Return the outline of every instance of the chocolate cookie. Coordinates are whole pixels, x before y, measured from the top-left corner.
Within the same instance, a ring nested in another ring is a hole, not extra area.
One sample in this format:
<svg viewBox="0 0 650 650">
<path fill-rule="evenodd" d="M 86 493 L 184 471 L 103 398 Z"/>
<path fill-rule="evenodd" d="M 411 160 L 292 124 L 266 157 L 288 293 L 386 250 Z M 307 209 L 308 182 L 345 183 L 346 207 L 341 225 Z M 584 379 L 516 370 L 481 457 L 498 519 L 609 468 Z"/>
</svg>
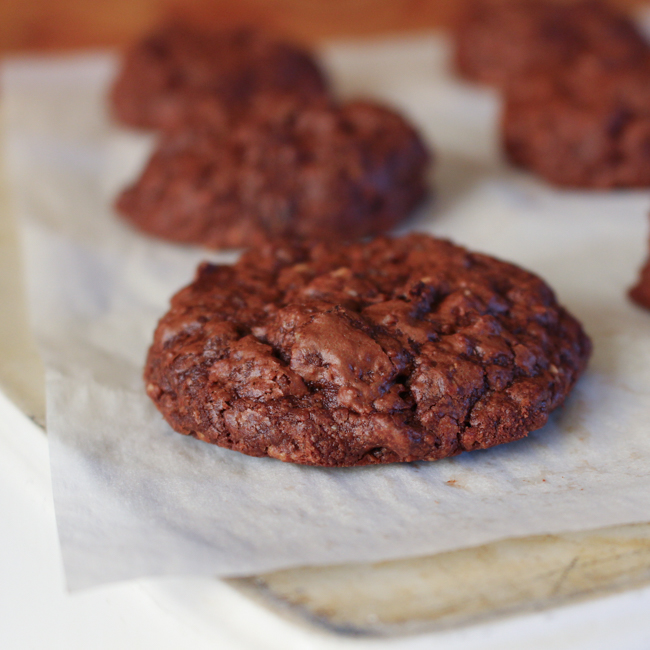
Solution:
<svg viewBox="0 0 650 650">
<path fill-rule="evenodd" d="M 330 105 L 304 105 L 291 101 L 267 104 L 263 97 L 234 121 L 205 129 L 185 129 L 167 136 L 149 162 L 139 180 L 119 197 L 116 208 L 140 230 L 172 241 L 198 244 L 215 248 L 248 246 L 269 237 L 292 235 L 316 237 L 352 238 L 386 231 L 408 216 L 426 194 L 425 175 L 430 157 L 416 131 L 396 112 L 368 102 L 357 102 L 338 107 Z"/>
<path fill-rule="evenodd" d="M 291 94 L 296 98 L 310 98 L 327 96 L 327 84 L 323 74 L 309 53 L 296 46 L 274 40 L 258 32 L 242 28 L 210 33 L 200 31 L 181 25 L 170 25 L 150 35 L 134 46 L 127 54 L 121 71 L 113 87 L 111 96 L 113 113 L 118 120 L 128 125 L 144 128 L 172 128 L 194 120 L 196 111 L 205 113 L 205 105 L 216 111 L 236 112 L 259 93 Z"/>
<path fill-rule="evenodd" d="M 275 243 L 246 253 L 235 266 L 201 265 L 194 282 L 172 298 L 171 308 L 158 325 L 144 372 L 148 394 L 175 431 L 248 454 L 310 465 L 343 466 L 437 459 L 518 439 L 545 424 L 551 411 L 560 406 L 585 368 L 592 347 L 580 324 L 558 304 L 552 291 L 541 279 L 515 266 L 419 233 L 404 237 L 346 244 Z"/>
<path fill-rule="evenodd" d="M 648 56 L 648 46 L 630 19 L 604 3 L 589 0 L 568 5 L 562 5 L 536 0 L 479 0 L 470 3 L 456 33 L 456 63 L 458 71 L 469 79 L 502 87 L 534 70 L 555 71 L 573 63 L 577 58 L 588 56 L 605 68 L 634 65 Z"/>
<path fill-rule="evenodd" d="M 638 281 L 629 291 L 629 296 L 634 302 L 643 307 L 650 309 L 650 254 L 644 265 L 640 271 Z"/>
<path fill-rule="evenodd" d="M 505 150 L 511 161 L 538 174 L 555 185 L 587 188 L 650 187 L 650 64 L 608 72 L 586 58 L 554 75 L 534 74 L 509 87 L 502 116 L 502 132 Z"/>
</svg>

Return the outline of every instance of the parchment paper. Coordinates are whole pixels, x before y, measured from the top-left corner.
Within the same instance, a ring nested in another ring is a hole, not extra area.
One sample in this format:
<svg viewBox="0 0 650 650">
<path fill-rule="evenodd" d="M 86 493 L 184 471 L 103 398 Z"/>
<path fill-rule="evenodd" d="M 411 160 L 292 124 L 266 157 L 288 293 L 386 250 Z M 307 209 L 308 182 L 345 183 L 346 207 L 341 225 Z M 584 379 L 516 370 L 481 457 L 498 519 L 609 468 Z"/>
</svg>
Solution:
<svg viewBox="0 0 650 650">
<path fill-rule="evenodd" d="M 446 72 L 446 41 L 432 35 L 414 39 L 332 46 L 323 53 L 343 95 L 371 94 L 402 108 L 416 121 L 438 154 L 431 180 L 437 196 L 403 228 L 424 230 L 520 264 L 540 274 L 556 289 L 561 301 L 582 320 L 596 347 L 591 366 L 569 400 L 544 429 L 519 442 L 438 462 L 349 469 L 308 468 L 245 456 L 172 433 L 144 393 L 140 372 L 156 321 L 166 310 L 170 295 L 190 280 L 200 259 L 229 261 L 235 257 L 166 244 L 139 235 L 117 219 L 110 206 L 117 189 L 136 174 L 152 144 L 152 138 L 118 129 L 107 117 L 104 95 L 116 67 L 115 57 L 101 53 L 67 58 L 8 61 L 3 67 L 4 143 L 15 214 L 21 225 L 33 326 L 47 367 L 47 417 L 57 522 L 68 583 L 71 589 L 142 576 L 185 573 L 226 576 L 254 574 L 284 567 L 380 560 L 437 553 L 507 537 L 575 530 L 650 520 L 650 315 L 629 303 L 625 295 L 645 254 L 649 192 L 560 192 L 501 163 L 496 142 L 497 98 L 490 92 L 462 84 Z"/>
</svg>

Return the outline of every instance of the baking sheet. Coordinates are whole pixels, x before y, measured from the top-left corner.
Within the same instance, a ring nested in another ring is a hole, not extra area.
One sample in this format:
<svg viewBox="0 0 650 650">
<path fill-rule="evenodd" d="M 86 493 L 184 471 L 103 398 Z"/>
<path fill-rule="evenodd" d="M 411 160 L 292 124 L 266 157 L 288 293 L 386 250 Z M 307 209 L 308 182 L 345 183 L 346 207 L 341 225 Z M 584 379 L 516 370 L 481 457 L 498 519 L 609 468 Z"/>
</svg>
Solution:
<svg viewBox="0 0 650 650">
<path fill-rule="evenodd" d="M 3 70 L 6 147 L 15 211 L 21 222 L 27 262 L 32 320 L 47 367 L 48 420 L 57 520 L 69 586 L 75 588 L 143 575 L 178 573 L 245 575 L 284 567 L 386 559 L 428 554 L 485 543 L 500 538 L 588 528 L 647 520 L 650 500 L 646 467 L 650 452 L 644 421 L 650 411 L 650 318 L 626 302 L 624 294 L 644 253 L 648 193 L 560 193 L 504 167 L 497 155 L 494 126 L 498 107 L 494 96 L 456 82 L 444 72 L 444 41 L 422 39 L 329 50 L 328 59 L 345 94 L 363 90 L 400 106 L 415 119 L 440 153 L 433 179 L 439 196 L 408 225 L 520 263 L 544 276 L 594 337 L 596 352 L 589 371 L 563 410 L 542 430 L 517 443 L 440 462 L 340 470 L 295 467 L 269 459 L 252 459 L 173 434 L 144 396 L 139 374 L 156 319 L 164 312 L 169 295 L 190 279 L 198 259 L 223 257 L 146 240 L 116 220 L 109 203 L 118 186 L 136 172 L 152 142 L 111 126 L 105 114 L 104 93 L 116 66 L 113 57 L 98 55 L 57 60 L 10 61 Z M 367 75 L 369 61 L 382 57 L 404 63 Z"/>
</svg>

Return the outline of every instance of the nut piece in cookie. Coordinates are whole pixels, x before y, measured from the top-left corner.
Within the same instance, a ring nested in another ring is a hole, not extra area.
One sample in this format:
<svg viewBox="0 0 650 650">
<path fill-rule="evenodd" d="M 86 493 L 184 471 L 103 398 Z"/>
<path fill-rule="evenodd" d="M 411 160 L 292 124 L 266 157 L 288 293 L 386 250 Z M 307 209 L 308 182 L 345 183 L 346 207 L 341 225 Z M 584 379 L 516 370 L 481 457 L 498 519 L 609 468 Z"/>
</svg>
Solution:
<svg viewBox="0 0 650 650">
<path fill-rule="evenodd" d="M 355 102 L 340 106 L 318 103 L 307 106 L 288 97 L 268 103 L 262 94 L 235 118 L 168 134 L 152 157 L 138 181 L 117 199 L 116 209 L 141 231 L 175 242 L 192 243 L 214 248 L 245 247 L 270 237 L 289 236 L 351 238 L 385 232 L 407 217 L 426 195 L 426 173 L 430 157 L 418 133 L 398 113 L 370 102 Z"/>
<path fill-rule="evenodd" d="M 233 266 L 201 265 L 193 283 L 172 298 L 170 311 L 159 321 L 144 373 L 148 394 L 175 431 L 254 456 L 268 456 L 291 462 L 319 466 L 346 466 L 438 459 L 515 440 L 544 425 L 552 411 L 561 405 L 586 367 L 592 345 L 578 322 L 557 302 L 551 289 L 539 278 L 515 266 L 419 233 L 404 237 L 346 244 L 279 242 L 249 251 Z"/>
<path fill-rule="evenodd" d="M 168 129 L 200 119 L 201 115 L 212 111 L 232 113 L 260 93 L 290 95 L 297 99 L 309 100 L 329 95 L 324 75 L 311 55 L 300 47 L 273 39 L 259 32 L 244 28 L 232 29 L 213 32 L 202 31 L 178 24 L 172 24 L 148 35 L 129 50 L 111 93 L 111 103 L 114 116 L 124 124 L 141 128 Z"/>
<path fill-rule="evenodd" d="M 633 66 L 648 56 L 648 48 L 642 36 L 630 19 L 605 3 L 589 0 L 568 4 L 561 4 L 537 0 L 475 0 L 468 3 L 466 11 L 456 30 L 456 67 L 461 74 L 471 80 L 503 87 L 534 70 L 552 73 L 574 63 L 576 59 L 587 56 L 603 68 Z"/>
</svg>

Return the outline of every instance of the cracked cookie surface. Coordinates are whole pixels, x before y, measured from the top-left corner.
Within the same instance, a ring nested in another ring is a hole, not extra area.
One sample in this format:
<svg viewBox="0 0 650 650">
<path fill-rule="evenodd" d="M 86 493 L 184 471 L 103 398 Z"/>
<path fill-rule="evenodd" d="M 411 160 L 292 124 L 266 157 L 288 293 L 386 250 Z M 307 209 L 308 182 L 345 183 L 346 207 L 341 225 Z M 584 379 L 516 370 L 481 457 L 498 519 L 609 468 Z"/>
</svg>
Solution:
<svg viewBox="0 0 650 650">
<path fill-rule="evenodd" d="M 111 105 L 114 116 L 122 123 L 139 128 L 170 129 L 203 118 L 205 113 L 229 113 L 238 111 L 260 93 L 277 93 L 307 100 L 327 97 L 329 93 L 325 76 L 310 53 L 298 46 L 277 40 L 255 30 L 244 28 L 225 29 L 213 32 L 200 30 L 182 24 L 172 23 L 148 35 L 130 48 L 111 92 Z"/>
<path fill-rule="evenodd" d="M 650 187 L 650 58 L 645 64 L 626 69 L 604 70 L 587 59 L 567 67 L 555 75 L 532 74 L 509 89 L 502 114 L 502 134 L 505 151 L 512 162 L 539 175 L 552 184 L 560 186 L 604 189 Z"/>
<path fill-rule="evenodd" d="M 119 196 L 116 207 L 125 219 L 142 231 L 175 242 L 192 243 L 212 248 L 247 247 L 265 239 L 285 236 L 353 238 L 385 232 L 407 217 L 426 195 L 426 174 L 431 157 L 418 133 L 400 114 L 373 102 L 357 101 L 338 106 L 323 104 L 306 106 L 289 98 L 269 105 L 262 96 L 236 119 L 168 134 L 152 156 L 139 179 Z"/>
<path fill-rule="evenodd" d="M 248 252 L 233 266 L 201 265 L 194 282 L 173 297 L 170 311 L 160 320 L 144 371 L 148 394 L 175 431 L 248 454 L 309 465 L 344 466 L 436 459 L 515 440 L 544 425 L 551 411 L 561 405 L 587 364 L 592 345 L 578 322 L 557 302 L 551 289 L 538 277 L 515 266 L 419 233 L 403 237 L 333 246 L 322 243 L 276 242 Z"/>
<path fill-rule="evenodd" d="M 457 69 L 466 78 L 502 88 L 525 77 L 533 71 L 555 74 L 578 59 L 586 57 L 603 69 L 611 69 L 634 66 L 648 57 L 649 48 L 643 36 L 629 17 L 606 3 L 595 0 L 585 0 L 564 4 L 535 0 L 473 0 L 468 3 L 462 19 L 457 26 L 455 56 Z"/>
</svg>

